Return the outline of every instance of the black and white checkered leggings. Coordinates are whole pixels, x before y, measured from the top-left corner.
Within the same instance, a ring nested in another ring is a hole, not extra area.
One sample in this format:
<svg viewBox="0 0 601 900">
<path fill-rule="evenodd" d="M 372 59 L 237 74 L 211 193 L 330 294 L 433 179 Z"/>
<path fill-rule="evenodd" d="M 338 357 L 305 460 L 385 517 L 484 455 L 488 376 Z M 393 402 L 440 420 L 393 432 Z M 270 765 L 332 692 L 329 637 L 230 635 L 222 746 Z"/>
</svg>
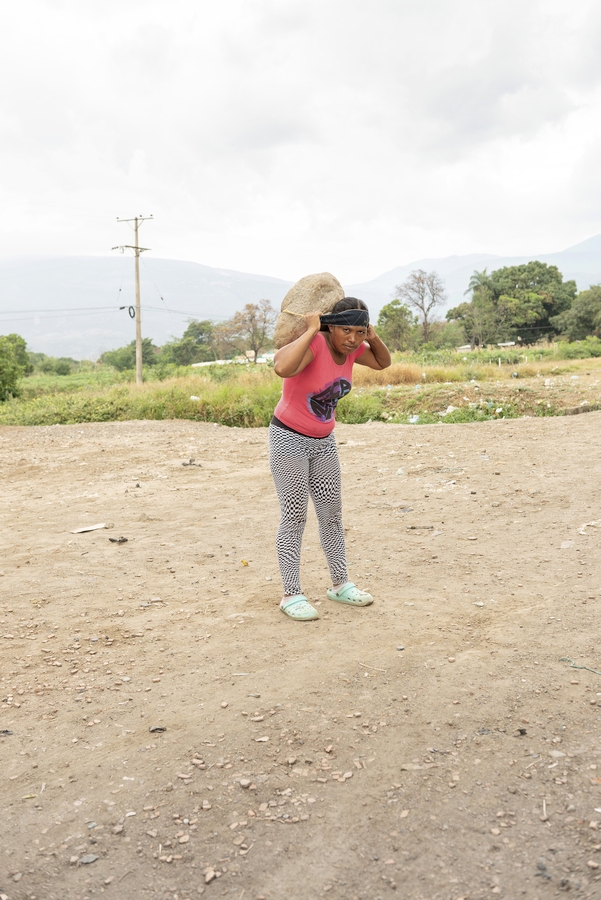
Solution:
<svg viewBox="0 0 601 900">
<path fill-rule="evenodd" d="M 269 431 L 270 466 L 280 504 L 281 519 L 277 534 L 276 544 L 279 566 L 285 594 L 301 594 L 300 575 L 300 559 L 302 538 L 306 522 L 309 493 L 313 501 L 318 521 L 321 544 L 326 557 L 333 585 L 345 584 L 348 580 L 342 517 L 341 476 L 337 447 L 333 433 L 325 438 L 310 438 L 282 428 L 271 423 Z"/>
</svg>

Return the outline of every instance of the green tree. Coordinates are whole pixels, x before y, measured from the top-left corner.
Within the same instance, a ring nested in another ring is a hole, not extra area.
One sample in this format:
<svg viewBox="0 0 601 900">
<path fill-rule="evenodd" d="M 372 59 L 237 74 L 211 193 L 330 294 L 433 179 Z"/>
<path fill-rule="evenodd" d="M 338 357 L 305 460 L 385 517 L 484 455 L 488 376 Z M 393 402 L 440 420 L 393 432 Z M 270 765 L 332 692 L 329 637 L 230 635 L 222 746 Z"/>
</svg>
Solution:
<svg viewBox="0 0 601 900">
<path fill-rule="evenodd" d="M 463 329 L 458 322 L 438 321 L 434 321 L 431 326 L 429 344 L 433 346 L 435 350 L 442 349 L 451 349 L 459 346 L 465 341 Z"/>
<path fill-rule="evenodd" d="M 0 336 L 0 403 L 19 395 L 19 381 L 30 367 L 30 363 L 26 351 L 26 342 L 18 335 L 13 334 L 5 336 Z"/>
<path fill-rule="evenodd" d="M 499 311 L 492 295 L 488 290 L 481 288 L 475 291 L 471 302 L 464 302 L 446 313 L 446 317 L 449 323 L 458 322 L 462 327 L 465 335 L 465 339 L 469 341 L 473 349 L 476 345 L 480 346 L 502 339 L 498 337 L 500 332 Z"/>
<path fill-rule="evenodd" d="M 395 288 L 399 300 L 416 311 L 421 323 L 423 343 L 427 343 L 430 339 L 431 324 L 434 320 L 436 307 L 442 305 L 446 298 L 443 281 L 435 271 L 427 273 L 424 269 L 418 269 L 413 271 L 403 283 Z"/>
<path fill-rule="evenodd" d="M 593 285 L 587 290 L 580 292 L 569 309 L 552 318 L 552 324 L 559 333 L 566 334 L 569 341 L 582 340 L 589 336 L 601 337 L 601 285 Z"/>
<path fill-rule="evenodd" d="M 415 341 L 415 332 L 418 321 L 407 305 L 403 303 L 398 299 L 394 299 L 383 307 L 380 311 L 376 327 L 379 335 L 390 349 L 396 351 L 404 351 L 412 347 Z"/>
<path fill-rule="evenodd" d="M 124 347 L 111 351 L 107 351 L 101 355 L 99 362 L 112 366 L 119 371 L 123 371 L 131 369 L 135 369 L 136 361 L 136 345 L 135 340 Z M 142 341 L 142 359 L 143 365 L 150 366 L 156 365 L 158 361 L 157 349 L 150 338 L 144 338 Z"/>
<path fill-rule="evenodd" d="M 6 340 L 10 342 L 13 346 L 17 362 L 22 368 L 25 375 L 33 373 L 34 367 L 28 355 L 26 340 L 17 334 L 13 333 L 6 336 Z"/>
<path fill-rule="evenodd" d="M 168 342 L 164 345 L 161 351 L 161 362 L 173 362 L 178 365 L 186 366 L 195 363 L 213 360 L 217 358 L 217 352 L 215 344 L 215 326 L 208 320 L 190 320 L 188 325 L 181 339 Z"/>
<path fill-rule="evenodd" d="M 62 376 L 66 376 L 71 374 L 72 370 L 71 362 L 66 358 L 60 358 L 55 361 L 54 367 L 54 371 L 57 375 Z"/>
<path fill-rule="evenodd" d="M 570 307 L 576 295 L 576 281 L 563 282 L 563 277 L 558 268 L 539 261 L 532 261 L 522 265 L 503 268 L 491 273 L 491 279 L 500 301 L 507 298 L 515 302 L 507 304 L 508 309 L 524 319 L 524 324 L 531 322 L 537 313 L 536 330 L 554 331 L 549 319 L 560 314 Z"/>
<path fill-rule="evenodd" d="M 471 277 L 467 290 L 463 293 L 466 295 L 471 293 L 473 295 L 482 291 L 493 291 L 493 284 L 492 279 L 486 268 L 479 272 L 475 270 Z"/>
<path fill-rule="evenodd" d="M 79 371 L 82 366 L 89 366 L 93 367 L 94 364 L 87 361 L 78 361 L 72 358 L 66 357 L 57 358 L 49 356 L 43 353 L 38 353 L 28 352 L 28 356 L 32 371 L 40 372 L 47 374 L 68 375 L 75 371 Z"/>
<path fill-rule="evenodd" d="M 518 339 L 532 341 L 557 330 L 551 320 L 571 307 L 576 291 L 575 281 L 564 282 L 558 268 L 536 260 L 522 265 L 501 268 L 488 275 L 486 271 L 473 273 L 467 292 L 472 294 L 472 302 L 465 302 L 447 312 L 446 319 L 460 321 L 472 346 Z"/>
<path fill-rule="evenodd" d="M 448 312 L 446 318 L 450 321 L 457 319 L 462 323 L 466 337 L 470 342 L 473 350 L 476 345 L 482 346 L 498 339 L 501 312 L 498 307 L 498 296 L 493 279 L 485 269 L 479 272 L 475 271 L 472 276 L 465 294 L 472 294 L 472 303 L 464 303 L 452 311 Z"/>
<path fill-rule="evenodd" d="M 37 366 L 38 370 L 44 374 L 51 374 L 55 373 L 55 359 L 44 355 L 44 358 L 38 362 Z"/>
</svg>

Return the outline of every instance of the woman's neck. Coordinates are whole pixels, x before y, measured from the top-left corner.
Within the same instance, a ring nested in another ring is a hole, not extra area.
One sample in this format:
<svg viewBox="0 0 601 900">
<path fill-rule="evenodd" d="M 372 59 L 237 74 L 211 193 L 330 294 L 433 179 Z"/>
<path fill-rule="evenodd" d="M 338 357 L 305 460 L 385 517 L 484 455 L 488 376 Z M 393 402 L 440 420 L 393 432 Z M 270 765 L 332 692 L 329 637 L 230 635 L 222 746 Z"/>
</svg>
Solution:
<svg viewBox="0 0 601 900">
<path fill-rule="evenodd" d="M 336 350 L 332 344 L 331 339 L 330 333 L 324 333 L 324 337 L 326 341 L 328 348 L 333 359 L 337 365 L 341 365 L 346 359 L 346 355 Z"/>
</svg>

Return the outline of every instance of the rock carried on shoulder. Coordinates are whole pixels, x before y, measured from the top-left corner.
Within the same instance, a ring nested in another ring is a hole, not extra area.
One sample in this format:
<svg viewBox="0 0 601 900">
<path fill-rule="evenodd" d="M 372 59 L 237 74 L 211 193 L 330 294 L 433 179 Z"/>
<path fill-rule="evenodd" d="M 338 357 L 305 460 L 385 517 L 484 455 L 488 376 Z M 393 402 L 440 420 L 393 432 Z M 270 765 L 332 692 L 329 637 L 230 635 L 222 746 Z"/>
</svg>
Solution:
<svg viewBox="0 0 601 900">
<path fill-rule="evenodd" d="M 274 335 L 274 344 L 279 348 L 295 340 L 305 332 L 306 328 L 304 317 L 307 313 L 315 311 L 326 314 L 331 312 L 335 304 L 345 296 L 344 291 L 339 281 L 328 272 L 309 275 L 302 278 L 289 290 L 281 304 L 281 311 L 278 317 Z"/>
</svg>

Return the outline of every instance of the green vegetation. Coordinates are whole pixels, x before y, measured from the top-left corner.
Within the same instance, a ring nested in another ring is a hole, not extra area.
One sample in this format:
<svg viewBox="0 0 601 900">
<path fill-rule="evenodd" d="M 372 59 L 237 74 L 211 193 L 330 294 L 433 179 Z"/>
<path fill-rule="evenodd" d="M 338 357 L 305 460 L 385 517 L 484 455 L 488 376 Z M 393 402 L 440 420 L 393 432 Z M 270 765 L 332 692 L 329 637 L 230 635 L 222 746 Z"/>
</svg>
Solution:
<svg viewBox="0 0 601 900">
<path fill-rule="evenodd" d="M 439 350 L 447 350 L 451 351 L 465 341 L 464 330 L 459 322 L 444 322 L 436 320 L 428 323 L 428 341 L 424 342 L 424 328 L 418 317 L 412 311 L 407 304 L 396 298 L 381 309 L 376 326 L 377 331 L 391 351 L 431 353 L 435 353 Z"/>
<path fill-rule="evenodd" d="M 506 350 L 501 366 L 484 351 L 465 354 L 446 351 L 435 354 L 435 364 L 425 364 L 419 354 L 406 354 L 387 370 L 375 371 L 359 366 L 355 368 L 355 385 L 352 393 L 339 404 L 337 416 L 339 422 L 358 423 L 376 420 L 400 423 L 468 422 L 528 415 L 552 415 L 585 402 L 595 406 L 601 399 L 601 389 L 595 387 L 601 380 L 601 368 L 591 356 L 591 351 L 601 358 L 601 340 L 591 339 L 580 344 L 558 344 L 555 349 L 548 348 L 540 359 L 534 360 L 530 351 L 517 361 L 514 354 Z M 231 364 L 208 366 L 196 371 L 187 367 L 155 366 L 145 371 L 145 384 L 135 385 L 132 372 L 118 373 L 106 366 L 65 376 L 35 374 L 23 380 L 23 396 L 0 404 L 0 425 L 43 425 L 116 420 L 181 418 L 241 427 L 267 426 L 281 393 L 281 381 L 269 366 Z M 589 350 L 586 360 L 565 355 L 575 348 Z"/>
<path fill-rule="evenodd" d="M 0 403 L 19 395 L 19 383 L 23 376 L 32 371 L 32 366 L 27 355 L 25 339 L 15 334 L 10 334 L 6 336 L 0 336 Z"/>
<path fill-rule="evenodd" d="M 86 361 L 78 361 L 72 358 L 63 357 L 57 358 L 48 356 L 43 353 L 28 352 L 27 354 L 32 371 L 39 373 L 66 376 L 87 368 L 93 368 L 93 363 Z"/>
<path fill-rule="evenodd" d="M 175 364 L 179 366 L 188 366 L 194 363 L 211 361 L 218 357 L 215 335 L 216 328 L 209 320 L 191 320 L 188 325 L 181 339 L 173 339 L 165 344 L 161 351 L 161 361 Z"/>
<path fill-rule="evenodd" d="M 135 368 L 136 362 L 136 343 L 135 340 L 126 346 L 115 350 L 105 352 L 100 358 L 99 363 L 108 365 L 121 372 Z M 142 341 L 142 360 L 143 366 L 151 367 L 157 364 L 159 360 L 160 349 L 154 346 L 151 338 L 144 338 Z"/>
<path fill-rule="evenodd" d="M 220 423 L 225 425 L 254 426 L 267 424 L 279 396 L 279 387 L 275 382 L 261 385 L 258 378 L 254 384 L 245 383 L 211 384 L 208 379 L 191 378 L 146 384 L 139 387 L 130 383 L 95 392 L 83 391 L 73 394 L 58 394 L 40 397 L 27 401 L 10 402 L 0 407 L 0 423 L 26 425 L 144 419 L 168 419 L 179 418 Z"/>
<path fill-rule="evenodd" d="M 91 365 L 90 369 L 86 368 L 65 376 L 55 374 L 46 374 L 36 371 L 28 377 L 23 379 L 20 384 L 20 396 L 24 399 L 31 399 L 47 395 L 72 393 L 87 390 L 97 390 L 110 385 L 114 385 L 125 380 L 134 380 L 131 373 L 119 373 L 111 368 Z"/>
<path fill-rule="evenodd" d="M 382 308 L 376 328 L 394 352 L 392 367 L 378 372 L 358 366 L 355 371 L 355 389 L 338 407 L 338 421 L 352 423 L 374 420 L 417 423 L 466 422 L 523 415 L 552 415 L 584 403 L 595 409 L 601 399 L 593 390 L 589 399 L 566 377 L 568 373 L 594 368 L 594 360 L 601 357 L 601 285 L 577 294 L 574 282 L 565 282 L 556 268 L 536 261 L 525 265 L 475 273 L 468 287 L 473 299 L 448 312 L 445 323 L 431 318 L 443 297 L 443 285 L 436 273 L 416 272 L 396 289 L 400 295 Z M 27 352 L 25 341 L 17 334 L 0 337 L 0 424 L 29 425 L 139 419 L 181 418 L 239 426 L 267 426 L 282 386 L 271 367 L 217 363 L 193 370 L 194 363 L 231 358 L 235 354 L 256 359 L 270 344 L 275 312 L 267 301 L 249 305 L 219 326 L 207 321 L 190 321 L 181 339 L 173 339 L 158 349 L 149 337 L 143 340 L 144 385 L 135 385 L 135 343 L 105 353 L 97 363 Z M 500 338 L 517 338 L 530 331 L 542 332 L 545 338 L 531 345 L 497 346 Z M 553 379 L 558 379 L 554 395 L 540 389 Z M 472 349 L 456 348 L 468 336 Z M 572 338 L 551 343 L 559 334 Z"/>
<path fill-rule="evenodd" d="M 418 319 L 411 311 L 407 305 L 397 298 L 384 306 L 380 312 L 377 323 L 378 333 L 391 351 L 406 351 L 413 348 L 415 344 Z"/>
<path fill-rule="evenodd" d="M 446 313 L 447 320 L 460 322 L 472 347 L 511 341 L 533 343 L 546 335 L 555 335 L 562 329 L 555 326 L 559 316 L 571 307 L 576 296 L 576 285 L 574 281 L 563 282 L 562 276 L 557 267 L 536 261 L 517 266 L 505 267 L 488 274 L 486 270 L 474 273 L 466 292 L 472 294 L 472 300 L 461 304 Z"/>
<path fill-rule="evenodd" d="M 190 320 L 181 338 L 174 338 L 164 344 L 162 348 L 154 345 L 151 337 L 142 340 L 143 367 L 160 367 L 164 373 L 170 373 L 169 367 L 189 366 L 198 363 L 231 358 L 249 353 L 255 362 L 262 351 L 272 346 L 271 336 L 276 317 L 275 312 L 269 301 L 263 300 L 256 304 L 246 304 L 243 310 L 236 312 L 232 318 L 217 325 L 207 320 Z M 136 355 L 135 340 L 127 346 L 103 353 L 99 360 L 100 364 L 110 366 L 120 372 L 134 371 Z"/>
<path fill-rule="evenodd" d="M 558 358 L 563 359 L 582 359 L 593 358 L 601 356 L 601 341 L 598 337 L 592 336 L 583 341 L 573 343 L 563 342 L 558 345 Z"/>
<path fill-rule="evenodd" d="M 570 342 L 583 340 L 589 336 L 601 337 L 601 285 L 596 285 L 578 295 L 570 307 L 552 320 L 554 325 L 560 332 L 565 333 Z"/>
<path fill-rule="evenodd" d="M 467 343 L 474 349 L 487 347 L 492 355 L 497 355 L 497 345 L 513 342 L 521 346 L 527 346 L 532 353 L 545 353 L 540 341 L 550 341 L 562 337 L 570 342 L 581 341 L 591 337 L 601 338 L 601 285 L 593 286 L 577 295 L 575 281 L 565 281 L 557 268 L 538 261 L 532 261 L 526 264 L 502 268 L 492 272 L 474 272 L 466 292 L 472 298 L 447 311 L 445 323 L 434 319 L 433 313 L 444 297 L 443 285 L 435 272 L 427 273 L 422 270 L 413 271 L 405 282 L 396 288 L 397 298 L 382 307 L 376 328 L 391 350 L 420 353 L 424 359 L 446 349 L 450 350 Z"/>
</svg>

